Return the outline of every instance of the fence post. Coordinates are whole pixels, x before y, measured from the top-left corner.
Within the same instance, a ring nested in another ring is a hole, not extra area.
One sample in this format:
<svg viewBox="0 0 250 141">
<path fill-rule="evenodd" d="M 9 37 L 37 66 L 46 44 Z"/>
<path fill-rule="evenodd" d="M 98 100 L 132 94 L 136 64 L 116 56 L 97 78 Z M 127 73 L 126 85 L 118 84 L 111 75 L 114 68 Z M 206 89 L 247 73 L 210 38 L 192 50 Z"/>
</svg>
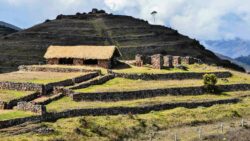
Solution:
<svg viewBox="0 0 250 141">
<path fill-rule="evenodd" d="M 198 130 L 199 138 L 200 140 L 202 137 L 202 133 L 201 126 Z"/>
<path fill-rule="evenodd" d="M 223 134 L 224 128 L 224 126 L 222 122 L 220 126 L 221 126 L 221 131 Z"/>
<path fill-rule="evenodd" d="M 244 127 L 244 119 L 242 118 L 241 122 L 241 126 Z"/>
<path fill-rule="evenodd" d="M 177 134 L 176 132 L 175 135 L 175 139 L 173 140 L 178 141 Z"/>
</svg>

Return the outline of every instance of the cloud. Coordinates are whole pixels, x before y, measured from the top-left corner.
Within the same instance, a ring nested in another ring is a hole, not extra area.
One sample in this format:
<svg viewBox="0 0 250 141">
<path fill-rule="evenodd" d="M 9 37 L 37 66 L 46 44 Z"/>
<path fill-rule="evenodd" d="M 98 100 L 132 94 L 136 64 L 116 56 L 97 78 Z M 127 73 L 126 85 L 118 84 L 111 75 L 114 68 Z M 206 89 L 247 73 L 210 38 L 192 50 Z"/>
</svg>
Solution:
<svg viewBox="0 0 250 141">
<path fill-rule="evenodd" d="M 0 0 L 0 19 L 14 24 L 26 28 L 44 21 L 46 19 L 52 19 L 61 14 L 74 14 L 77 12 L 87 12 L 94 8 L 104 9 L 105 10 L 117 14 L 124 14 L 147 20 L 152 24 L 159 24 L 169 26 L 176 29 L 181 33 L 200 40 L 209 40 L 232 39 L 237 38 L 250 39 L 250 7 L 249 9 L 250 1 L 248 0 L 208 0 L 210 1 L 204 0 Z M 153 17 L 150 13 L 154 10 L 158 12 L 156 16 L 156 22 L 154 23 Z"/>
</svg>

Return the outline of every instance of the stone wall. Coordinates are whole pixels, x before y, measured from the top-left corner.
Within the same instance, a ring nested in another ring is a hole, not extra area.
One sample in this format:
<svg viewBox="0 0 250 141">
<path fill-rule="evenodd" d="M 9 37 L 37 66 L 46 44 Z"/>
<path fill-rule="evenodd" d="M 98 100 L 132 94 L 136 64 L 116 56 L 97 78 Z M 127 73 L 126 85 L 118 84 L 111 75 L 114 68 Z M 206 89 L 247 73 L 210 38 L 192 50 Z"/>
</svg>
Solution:
<svg viewBox="0 0 250 141">
<path fill-rule="evenodd" d="M 6 105 L 7 103 L 3 101 L 0 101 L 0 108 L 1 110 L 6 108 Z"/>
<path fill-rule="evenodd" d="M 46 113 L 46 107 L 43 105 L 37 105 L 30 102 L 29 102 L 21 101 L 23 102 L 18 102 L 16 107 L 15 108 L 15 109 L 25 111 L 29 111 L 42 115 Z"/>
<path fill-rule="evenodd" d="M 164 62 L 163 66 L 170 68 L 174 67 L 173 66 L 173 56 L 169 55 L 167 55 L 163 57 Z"/>
<path fill-rule="evenodd" d="M 138 53 L 135 57 L 135 65 L 139 67 L 143 66 L 144 62 L 143 60 L 143 56 L 139 54 Z"/>
<path fill-rule="evenodd" d="M 214 74 L 219 78 L 227 78 L 232 76 L 232 74 L 231 73 L 226 71 L 224 72 L 217 72 L 203 73 L 193 72 L 173 73 L 155 74 L 149 74 L 143 73 L 145 74 L 127 73 L 120 73 L 112 72 L 113 71 L 109 72 L 113 74 L 117 77 L 121 77 L 125 78 L 139 80 L 137 79 L 146 80 L 174 80 L 191 79 L 202 79 L 203 75 L 206 74 Z"/>
<path fill-rule="evenodd" d="M 111 62 L 110 60 L 98 60 L 98 66 L 108 69 L 110 69 L 112 67 Z"/>
<path fill-rule="evenodd" d="M 161 54 L 154 54 L 156 55 L 152 55 L 151 58 L 151 63 L 153 68 L 156 69 L 162 69 L 163 67 L 163 62 L 164 64 L 163 60 L 164 62 L 163 57 Z"/>
<path fill-rule="evenodd" d="M 55 67 L 51 67 L 41 66 L 43 65 L 39 66 L 30 66 L 22 65 L 17 68 L 21 71 L 35 71 L 50 72 L 63 72 L 67 73 L 72 72 L 91 72 L 95 71 L 100 72 L 100 70 L 91 70 L 80 68 L 67 68 Z"/>
<path fill-rule="evenodd" d="M 158 96 L 175 95 L 198 95 L 202 94 L 207 93 L 203 86 L 194 86 L 192 87 L 172 88 L 150 89 L 148 90 L 126 91 L 110 92 L 105 92 L 85 93 L 76 93 L 71 95 L 71 98 L 75 101 L 83 101 L 81 100 L 88 101 L 116 101 L 123 100 L 138 99 L 154 97 Z M 232 84 L 230 85 L 219 85 L 218 87 L 221 91 L 225 92 L 234 91 L 243 91 L 250 90 L 250 84 Z"/>
<path fill-rule="evenodd" d="M 107 74 L 109 75 L 105 75 L 100 77 L 95 78 L 92 80 L 81 83 L 78 85 L 70 87 L 70 89 L 79 89 L 88 87 L 92 85 L 99 85 L 104 83 L 108 81 L 109 81 L 109 80 L 114 78 L 114 75 L 112 74 Z"/>
<path fill-rule="evenodd" d="M 48 59 L 46 60 L 47 64 L 53 65 L 58 64 L 59 64 L 59 59 L 55 58 L 50 58 L 52 59 Z"/>
<path fill-rule="evenodd" d="M 80 116 L 96 116 L 109 115 L 130 114 L 145 114 L 154 111 L 166 110 L 175 108 L 180 107 L 191 108 L 195 108 L 203 106 L 204 107 L 208 107 L 217 104 L 223 104 L 236 103 L 240 101 L 239 99 L 235 98 L 231 99 L 215 100 L 208 101 L 190 102 L 167 103 L 165 103 L 156 105 L 152 105 L 137 107 L 120 107 L 100 108 L 80 109 L 76 109 L 68 110 L 56 113 L 47 113 L 43 115 L 39 116 L 34 116 L 22 118 L 6 120 L 4 121 L 0 121 L 0 129 L 5 128 L 21 124 L 27 122 L 35 122 L 50 121 L 54 121 L 61 118 L 66 118 Z"/>
<path fill-rule="evenodd" d="M 181 57 L 179 56 L 173 56 L 173 66 L 176 66 L 181 65 Z"/>
<path fill-rule="evenodd" d="M 25 91 L 33 91 L 42 92 L 44 87 L 42 84 L 27 83 L 15 82 L 0 82 L 0 89 L 16 90 Z"/>
</svg>

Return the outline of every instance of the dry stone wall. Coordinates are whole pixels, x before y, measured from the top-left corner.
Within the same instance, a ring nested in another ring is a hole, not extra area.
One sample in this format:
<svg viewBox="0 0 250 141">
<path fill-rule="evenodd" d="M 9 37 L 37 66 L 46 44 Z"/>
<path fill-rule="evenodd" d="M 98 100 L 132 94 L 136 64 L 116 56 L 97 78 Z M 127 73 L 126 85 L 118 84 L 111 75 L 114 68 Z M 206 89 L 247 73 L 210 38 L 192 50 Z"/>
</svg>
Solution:
<svg viewBox="0 0 250 141">
<path fill-rule="evenodd" d="M 211 101 L 191 102 L 190 102 L 168 103 L 155 105 L 151 105 L 138 107 L 118 107 L 102 108 L 98 108 L 92 109 L 94 108 L 86 109 L 74 109 L 56 113 L 47 113 L 40 116 L 35 116 L 22 118 L 6 120 L 4 121 L 0 121 L 0 128 L 5 128 L 27 122 L 35 122 L 50 121 L 54 121 L 61 118 L 75 117 L 78 116 L 90 116 L 90 115 L 94 116 L 109 115 L 130 114 L 144 114 L 148 113 L 152 111 L 157 111 L 171 109 L 179 107 L 192 108 L 201 107 L 199 106 L 208 107 L 217 104 L 221 104 L 236 103 L 240 101 L 240 99 L 234 98 L 232 99 L 215 100 Z"/>
<path fill-rule="evenodd" d="M 192 87 L 172 88 L 153 89 L 145 90 L 129 91 L 109 92 L 105 92 L 85 93 L 77 93 L 70 95 L 73 100 L 76 101 L 117 101 L 121 100 L 138 99 L 155 97 L 159 96 L 174 95 L 199 95 L 203 94 L 207 92 L 204 88 L 203 86 L 194 86 Z M 250 84 L 233 84 L 229 85 L 217 85 L 218 89 L 224 92 L 235 91 L 243 91 L 250 90 Z"/>
<path fill-rule="evenodd" d="M 164 64 L 163 60 L 164 62 L 163 57 L 161 54 L 155 54 L 157 55 L 152 55 L 151 58 L 151 63 L 153 68 L 156 69 L 162 69 L 163 67 L 163 62 Z"/>
<path fill-rule="evenodd" d="M 41 115 L 46 113 L 46 107 L 44 105 L 40 105 L 34 104 L 30 102 L 21 101 L 23 102 L 18 102 L 16 107 L 15 108 L 15 109 L 25 111 L 30 111 Z"/>
<path fill-rule="evenodd" d="M 66 72 L 64 73 L 73 72 L 91 72 L 96 71 L 100 73 L 100 70 L 91 70 L 80 68 L 68 68 L 64 67 L 66 68 L 56 67 L 51 67 L 41 66 L 43 65 L 39 66 L 31 66 L 21 65 L 23 66 L 19 66 L 18 69 L 21 71 L 35 71 L 50 72 Z"/>
<path fill-rule="evenodd" d="M 232 76 L 232 73 L 226 71 L 224 72 L 217 72 L 201 73 L 191 72 L 185 73 L 187 72 L 179 73 L 173 73 L 155 74 L 149 74 L 143 73 L 145 74 L 127 73 L 118 73 L 110 71 L 110 73 L 114 74 L 116 77 L 120 77 L 125 78 L 139 80 L 137 79 L 146 80 L 174 80 L 191 79 L 202 79 L 203 75 L 206 74 L 214 74 L 219 78 L 227 78 Z"/>
<path fill-rule="evenodd" d="M 14 82 L 0 82 L 0 89 L 16 90 L 25 91 L 35 91 L 42 92 L 44 86 L 41 84 L 28 83 Z"/>
</svg>

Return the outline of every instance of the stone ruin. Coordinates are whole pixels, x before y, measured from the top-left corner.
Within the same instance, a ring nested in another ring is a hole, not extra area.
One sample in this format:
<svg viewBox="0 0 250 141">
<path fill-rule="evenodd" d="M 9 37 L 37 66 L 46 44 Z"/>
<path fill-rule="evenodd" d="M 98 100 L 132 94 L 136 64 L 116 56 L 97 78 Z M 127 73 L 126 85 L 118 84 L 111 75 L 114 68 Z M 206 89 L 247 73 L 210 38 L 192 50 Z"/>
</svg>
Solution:
<svg viewBox="0 0 250 141">
<path fill-rule="evenodd" d="M 152 65 L 153 68 L 158 69 L 162 69 L 164 67 L 170 68 L 179 66 L 183 64 L 188 64 L 201 63 L 201 60 L 188 56 L 183 57 L 179 56 L 165 55 L 165 56 L 161 54 L 155 54 L 150 56 L 146 55 L 137 54 L 135 57 L 135 65 L 139 67 L 144 66 L 142 65 L 148 64 Z"/>
<path fill-rule="evenodd" d="M 23 102 L 18 102 L 16 107 L 15 108 L 15 109 L 24 111 L 28 111 L 36 113 L 42 115 L 46 113 L 46 107 L 43 105 L 37 105 L 30 102 L 21 101 Z"/>
</svg>

